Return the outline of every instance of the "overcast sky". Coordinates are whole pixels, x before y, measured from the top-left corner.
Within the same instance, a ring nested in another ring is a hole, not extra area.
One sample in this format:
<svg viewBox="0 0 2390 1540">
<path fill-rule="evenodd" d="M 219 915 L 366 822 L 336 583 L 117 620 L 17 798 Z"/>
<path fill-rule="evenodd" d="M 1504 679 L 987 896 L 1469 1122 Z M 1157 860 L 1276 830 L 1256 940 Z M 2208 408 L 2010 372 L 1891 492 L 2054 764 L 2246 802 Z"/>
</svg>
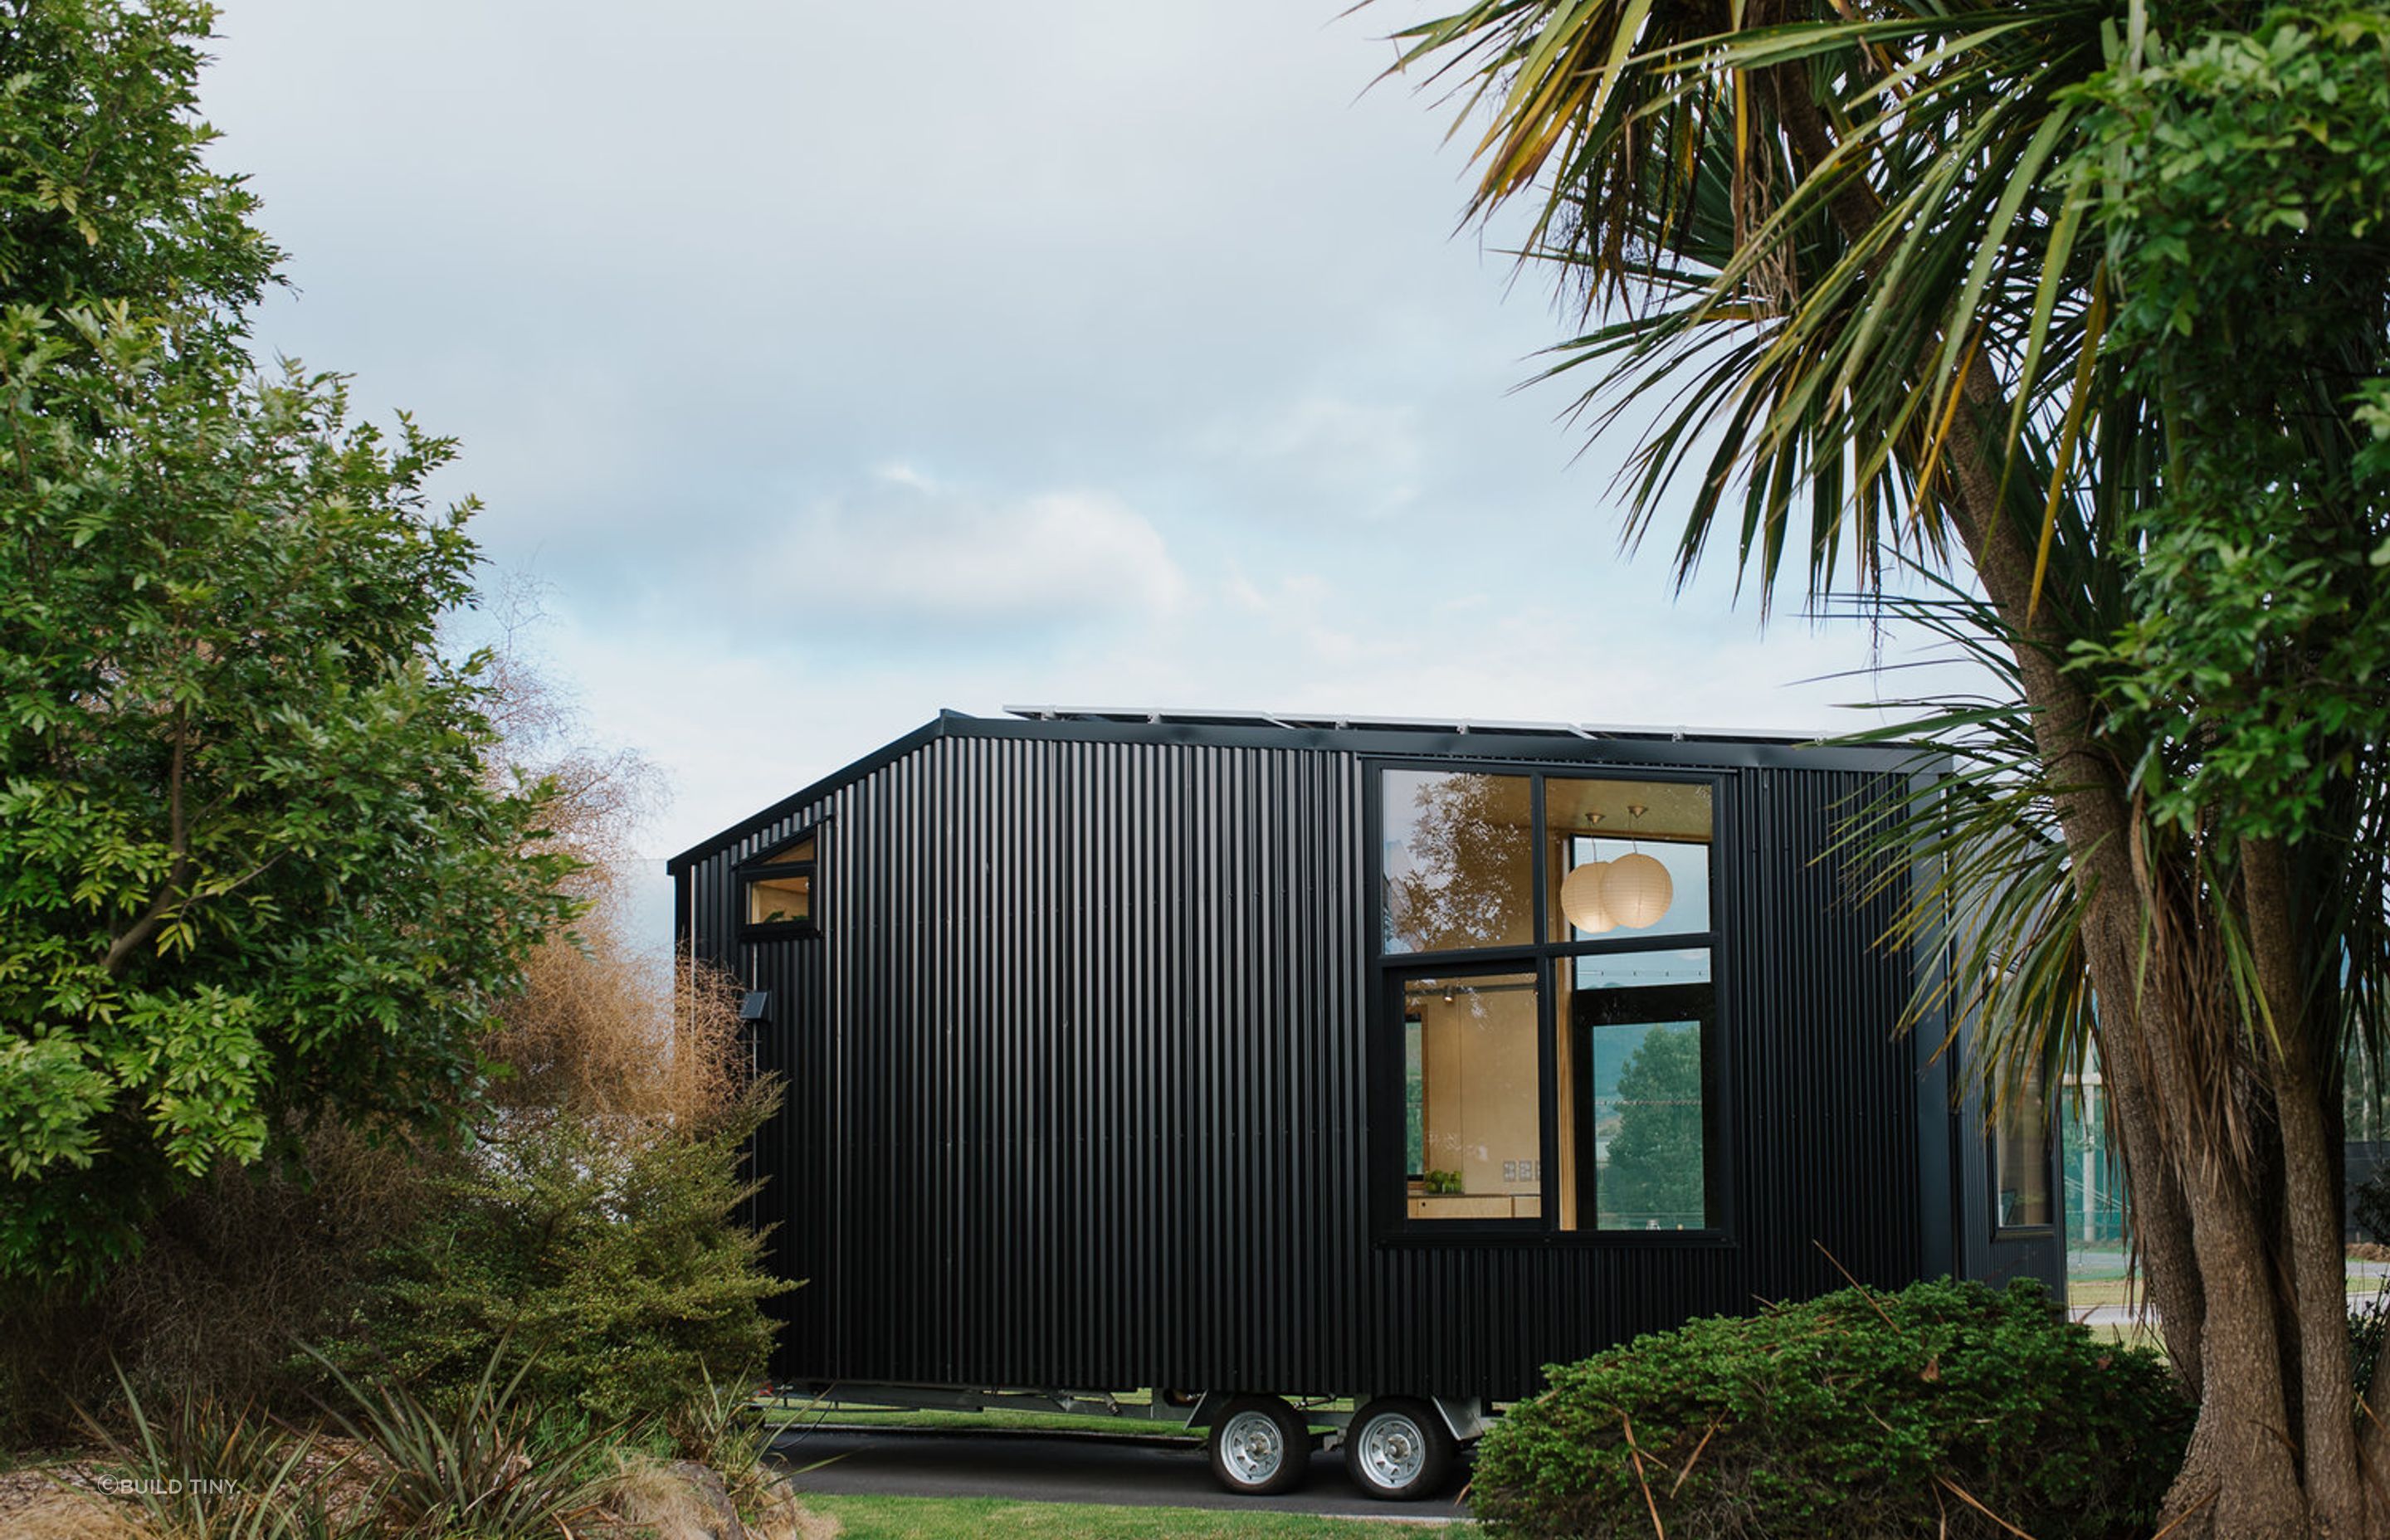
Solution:
<svg viewBox="0 0 2390 1540">
<path fill-rule="evenodd" d="M 442 490 L 488 503 L 475 528 L 494 568 L 545 586 L 542 649 L 600 737 L 658 762 L 676 793 L 642 842 L 660 855 L 686 846 L 949 707 L 983 713 L 1026 702 L 1739 726 L 1847 727 L 1869 682 L 1797 683 L 1866 663 L 1870 638 L 1780 615 L 1765 634 L 1723 570 L 1674 597 L 1664 545 L 1623 558 L 1611 475 L 1628 448 L 1563 426 L 1567 386 L 1516 390 L 1562 327 L 1540 273 L 1514 280 L 1498 232 L 1456 231 L 1466 166 L 1444 107 L 1398 82 L 1375 86 L 1403 1 L 1342 17 L 1343 0 L 737 3 L 226 0 L 203 96 L 223 166 L 250 173 L 294 286 L 261 314 L 259 349 L 353 374 L 361 412 L 408 411 L 464 446 Z"/>
</svg>

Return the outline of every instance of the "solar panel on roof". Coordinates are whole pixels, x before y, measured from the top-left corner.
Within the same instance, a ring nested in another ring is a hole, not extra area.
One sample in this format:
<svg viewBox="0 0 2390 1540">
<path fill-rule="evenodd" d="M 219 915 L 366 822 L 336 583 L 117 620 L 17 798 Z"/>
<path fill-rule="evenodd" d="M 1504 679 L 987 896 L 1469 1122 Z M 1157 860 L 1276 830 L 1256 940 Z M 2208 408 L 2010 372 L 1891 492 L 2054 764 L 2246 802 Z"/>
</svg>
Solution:
<svg viewBox="0 0 2390 1540">
<path fill-rule="evenodd" d="M 1046 705 L 1007 705 L 1005 712 L 1031 721 L 1077 721 L 1153 725 L 1265 726 L 1294 730 L 1362 730 L 1484 734 L 1597 738 L 1716 739 L 1796 743 L 1828 736 L 1775 729 L 1732 729 L 1446 718 L 1423 718 L 1278 712 L 1245 710 L 1201 710 Z"/>
</svg>

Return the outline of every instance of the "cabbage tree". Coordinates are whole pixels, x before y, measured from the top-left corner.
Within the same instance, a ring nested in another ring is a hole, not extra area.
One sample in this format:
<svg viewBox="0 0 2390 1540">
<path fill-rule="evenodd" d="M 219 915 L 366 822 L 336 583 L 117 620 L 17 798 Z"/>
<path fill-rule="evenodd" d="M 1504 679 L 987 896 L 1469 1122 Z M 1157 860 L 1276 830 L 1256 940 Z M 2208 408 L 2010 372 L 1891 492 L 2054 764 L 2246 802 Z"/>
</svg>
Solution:
<svg viewBox="0 0 2390 1540">
<path fill-rule="evenodd" d="M 1952 860 L 1926 905 L 1964 906 L 1976 937 L 1953 983 L 2009 1095 L 2047 1054 L 2078 1064 L 2095 1042 L 2129 1180 L 2135 1237 L 2173 1365 L 2202 1415 L 2166 1513 L 2175 1535 L 2390 1534 L 2390 1385 L 2350 1383 L 2341 1251 L 2341 1065 L 2376 1043 L 2390 955 L 2384 939 L 2389 451 L 2390 17 L 2368 6 L 2148 6 L 2130 0 L 1487 0 L 1408 31 L 1404 68 L 1459 88 L 1481 169 L 1472 212 L 1520 202 L 1534 213 L 1525 256 L 1584 304 L 1585 328 L 1558 346 L 1554 373 L 1590 380 L 1582 404 L 1596 429 L 1647 419 L 1625 474 L 1634 539 L 1671 509 L 1679 571 L 1723 546 L 1759 594 L 1857 592 L 1925 620 L 1992 666 L 2002 691 L 1934 711 L 1911 729 L 1960 749 L 1964 771 L 1923 830 Z"/>
</svg>

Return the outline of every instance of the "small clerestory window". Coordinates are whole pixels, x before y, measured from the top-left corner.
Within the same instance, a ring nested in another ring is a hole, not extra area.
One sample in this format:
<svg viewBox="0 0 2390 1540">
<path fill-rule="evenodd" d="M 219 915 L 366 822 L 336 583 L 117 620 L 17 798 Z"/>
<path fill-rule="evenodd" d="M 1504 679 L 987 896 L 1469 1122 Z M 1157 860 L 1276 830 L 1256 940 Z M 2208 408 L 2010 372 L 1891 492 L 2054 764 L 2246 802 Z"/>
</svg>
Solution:
<svg viewBox="0 0 2390 1540">
<path fill-rule="evenodd" d="M 810 832 L 744 866 L 741 869 L 744 908 L 742 922 L 745 931 L 774 934 L 811 932 L 818 928 L 817 836 Z"/>
</svg>

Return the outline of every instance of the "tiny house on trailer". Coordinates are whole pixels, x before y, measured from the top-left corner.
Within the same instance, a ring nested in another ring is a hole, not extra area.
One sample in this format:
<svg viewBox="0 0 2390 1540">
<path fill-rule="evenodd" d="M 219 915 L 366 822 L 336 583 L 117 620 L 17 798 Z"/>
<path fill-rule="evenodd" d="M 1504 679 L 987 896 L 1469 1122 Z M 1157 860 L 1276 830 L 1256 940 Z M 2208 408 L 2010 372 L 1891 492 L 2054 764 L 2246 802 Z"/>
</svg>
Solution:
<svg viewBox="0 0 2390 1540">
<path fill-rule="evenodd" d="M 1020 709 L 1008 720 L 948 713 L 673 859 L 682 943 L 745 982 L 756 1066 L 786 1082 L 783 1106 L 752 1147 L 774 1265 L 793 1280 L 772 1371 L 780 1386 L 855 1404 L 1127 1409 L 1209 1429 L 1213 1469 L 1234 1491 L 1283 1491 L 1307 1467 L 1315 1425 L 1334 1430 L 1357 1484 L 1390 1498 L 1433 1492 L 1496 1404 L 1535 1393 L 1543 1366 L 1753 1303 L 1939 1276 L 2062 1277 L 2055 1158 L 2039 1119 L 1986 1138 L 1936 1024 L 1895 1032 L 1912 990 L 1945 964 L 1940 942 L 1882 943 L 1911 871 L 1871 892 L 1859 857 L 1830 853 L 1844 819 L 1934 771 L 1906 750 L 1807 746 L 1790 738 L 1566 726 Z"/>
</svg>

